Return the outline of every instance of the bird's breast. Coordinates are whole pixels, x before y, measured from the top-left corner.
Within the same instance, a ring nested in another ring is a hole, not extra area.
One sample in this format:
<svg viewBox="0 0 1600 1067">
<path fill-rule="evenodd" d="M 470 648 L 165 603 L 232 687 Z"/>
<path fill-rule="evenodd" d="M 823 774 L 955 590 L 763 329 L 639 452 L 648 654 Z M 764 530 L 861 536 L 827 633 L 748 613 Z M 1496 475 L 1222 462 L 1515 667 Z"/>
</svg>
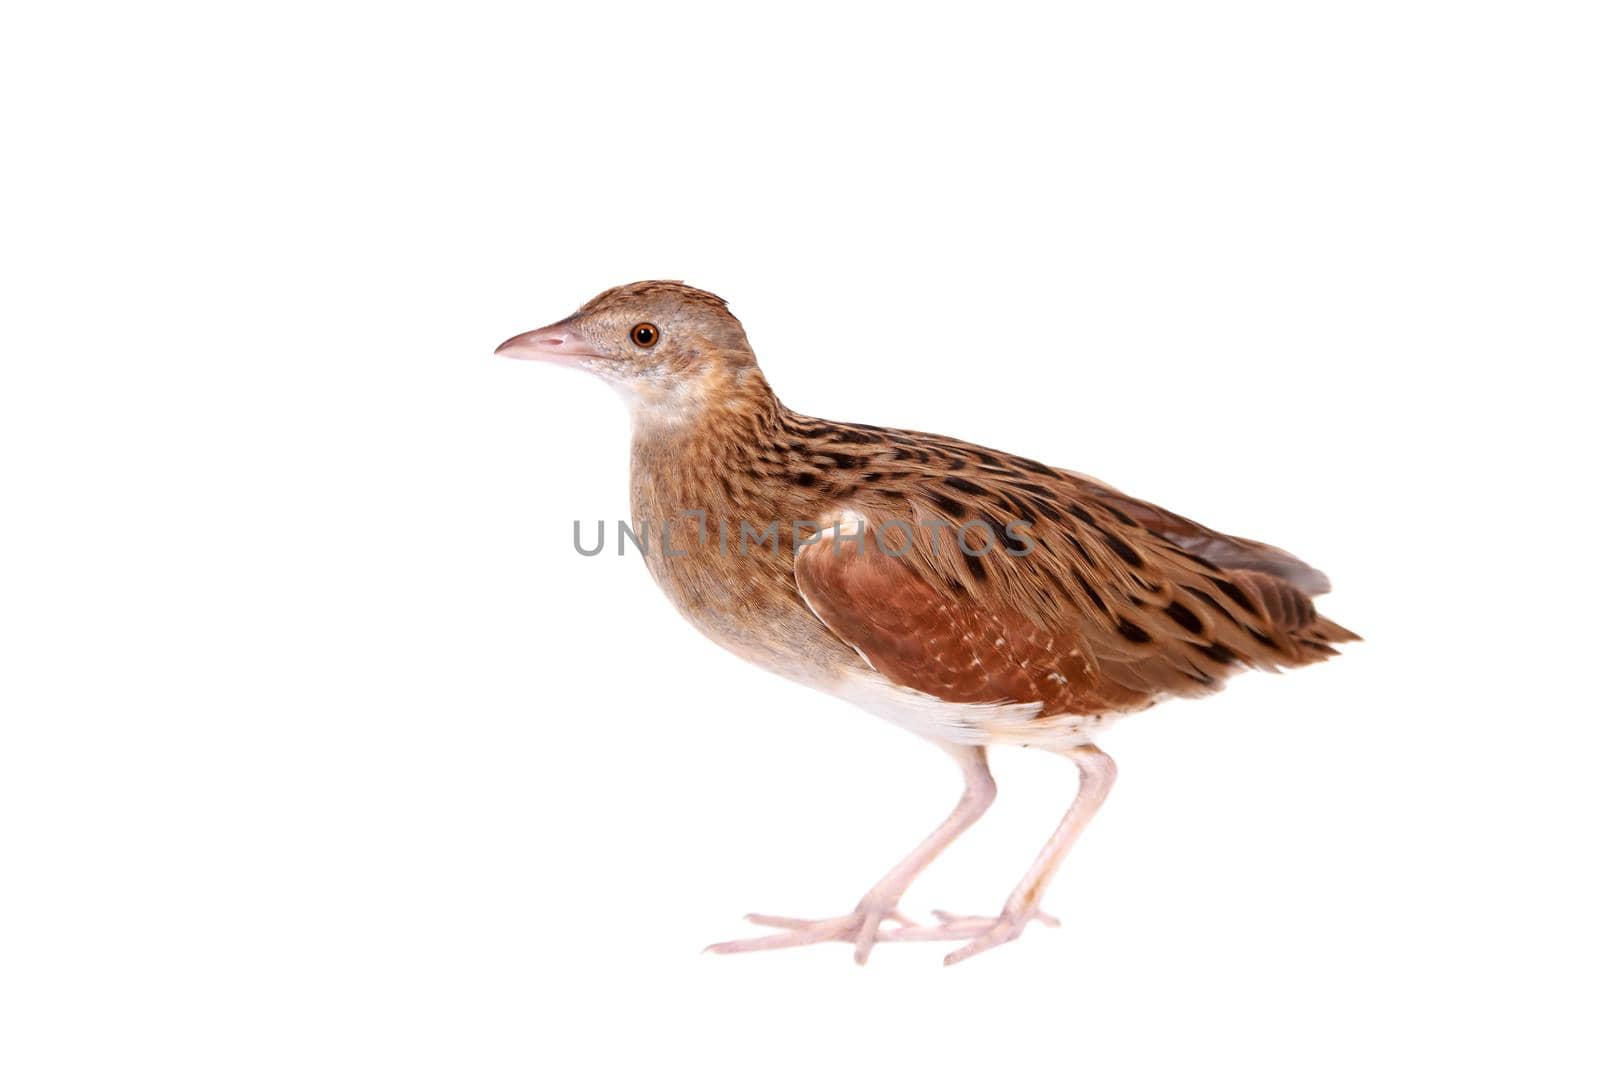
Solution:
<svg viewBox="0 0 1600 1067">
<path fill-rule="evenodd" d="M 814 686 L 860 666 L 859 657 L 812 614 L 800 595 L 794 579 L 794 520 L 777 501 L 757 499 L 734 500 L 717 481 L 676 466 L 640 461 L 636 455 L 631 482 L 631 523 L 651 576 L 682 615 L 716 643 L 765 668 Z"/>
</svg>

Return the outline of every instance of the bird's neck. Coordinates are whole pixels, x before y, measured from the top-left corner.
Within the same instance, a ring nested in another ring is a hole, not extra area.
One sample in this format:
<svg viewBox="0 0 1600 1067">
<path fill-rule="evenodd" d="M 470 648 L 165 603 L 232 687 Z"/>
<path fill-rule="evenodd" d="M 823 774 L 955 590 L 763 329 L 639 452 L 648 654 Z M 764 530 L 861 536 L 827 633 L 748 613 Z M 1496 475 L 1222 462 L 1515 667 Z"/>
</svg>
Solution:
<svg viewBox="0 0 1600 1067">
<path fill-rule="evenodd" d="M 859 669 L 855 650 L 834 637 L 806 606 L 794 579 L 795 522 L 815 520 L 826 504 L 810 480 L 795 481 L 791 455 L 795 417 L 779 401 L 754 365 L 703 382 L 695 406 L 663 410 L 635 406 L 630 485 L 631 530 L 650 547 L 644 559 L 651 575 L 682 614 L 714 640 L 743 657 L 808 684 L 832 687 L 845 672 Z"/>
<path fill-rule="evenodd" d="M 740 518 L 768 520 L 791 503 L 786 493 L 791 487 L 781 476 L 784 458 L 776 445 L 789 414 L 753 364 L 739 369 L 713 368 L 675 396 L 656 403 L 637 403 L 633 410 L 632 478 L 635 518 L 657 522 L 687 508 L 733 517 L 735 531 Z"/>
<path fill-rule="evenodd" d="M 729 434 L 770 433 L 782 414 L 782 406 L 754 361 L 741 364 L 712 361 L 700 374 L 661 382 L 642 382 L 633 388 L 629 397 L 635 443 L 656 440 L 678 444 L 703 438 L 713 439 Z"/>
</svg>

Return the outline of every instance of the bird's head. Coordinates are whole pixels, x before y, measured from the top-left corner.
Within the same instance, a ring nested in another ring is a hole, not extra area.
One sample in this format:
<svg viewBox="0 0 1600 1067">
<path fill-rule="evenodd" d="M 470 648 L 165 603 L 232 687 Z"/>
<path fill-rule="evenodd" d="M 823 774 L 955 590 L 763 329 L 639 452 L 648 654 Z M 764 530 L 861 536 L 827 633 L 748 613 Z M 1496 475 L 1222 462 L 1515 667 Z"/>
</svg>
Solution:
<svg viewBox="0 0 1600 1067">
<path fill-rule="evenodd" d="M 613 288 L 594 297 L 573 314 L 546 327 L 515 336 L 502 343 L 495 352 L 508 357 L 557 363 L 580 368 L 608 380 L 638 409 L 686 414 L 747 377 L 759 378 L 755 358 L 742 327 L 719 296 L 673 281 L 643 281 Z"/>
</svg>

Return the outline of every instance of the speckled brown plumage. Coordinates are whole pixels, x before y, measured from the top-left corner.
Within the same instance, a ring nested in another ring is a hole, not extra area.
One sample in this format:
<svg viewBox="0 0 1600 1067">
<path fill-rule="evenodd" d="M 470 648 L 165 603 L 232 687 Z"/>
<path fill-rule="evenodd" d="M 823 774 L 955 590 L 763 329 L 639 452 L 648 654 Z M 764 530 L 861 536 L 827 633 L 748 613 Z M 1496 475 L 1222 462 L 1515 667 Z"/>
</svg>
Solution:
<svg viewBox="0 0 1600 1067">
<path fill-rule="evenodd" d="M 607 290 L 566 320 L 505 343 L 509 353 L 579 365 L 613 383 L 633 409 L 632 521 L 677 549 L 648 553 L 650 572 L 687 618 L 723 646 L 780 674 L 854 701 L 950 748 L 967 774 L 969 797 L 987 780 L 981 746 L 1006 742 L 1056 748 L 1080 763 L 1086 792 L 1000 918 L 981 928 L 952 921 L 890 938 L 879 926 L 910 879 L 893 871 L 849 917 L 798 925 L 768 939 L 721 946 L 731 951 L 834 938 L 856 941 L 859 960 L 875 940 L 972 935 L 957 959 L 1014 936 L 1037 911 L 1037 898 L 1065 849 L 1109 787 L 1110 761 L 1091 744 L 1094 731 L 1110 718 L 1147 708 L 1167 696 L 1203 696 L 1239 670 L 1297 667 L 1327 658 L 1356 635 L 1317 614 L 1312 598 L 1329 590 L 1324 575 L 1280 549 L 1215 531 L 1074 472 L 945 436 L 807 417 L 788 410 L 769 388 L 740 325 L 719 297 L 673 282 L 645 282 Z M 743 532 L 775 524 L 776 535 L 751 550 Z M 960 808 L 939 832 L 951 837 L 966 825 Z M 926 842 L 912 875 L 944 845 Z"/>
<path fill-rule="evenodd" d="M 1333 645 L 1354 635 L 1316 614 L 1310 597 L 1328 589 L 1324 576 L 1279 549 L 1223 535 L 1077 474 L 934 435 L 805 419 L 786 412 L 779 418 L 789 462 L 787 478 L 828 497 L 841 495 L 874 526 L 899 518 L 918 534 L 903 560 L 887 559 L 868 538 L 865 553 L 817 553 L 798 579 L 824 586 L 827 571 L 855 580 L 851 602 L 879 607 L 891 596 L 910 635 L 974 634 L 974 646 L 1008 641 L 980 668 L 945 681 L 943 695 L 965 700 L 1043 700 L 1045 713 L 1133 709 L 1166 694 L 1190 695 L 1215 689 L 1235 669 L 1295 667 L 1334 655 Z M 893 634 L 893 623 L 879 611 L 865 627 L 839 618 L 848 640 L 904 685 L 917 676 L 919 639 L 897 657 L 867 651 Z M 934 546 L 935 537 L 955 537 L 964 523 L 970 547 L 997 546 L 983 556 Z M 1025 531 L 1033 545 L 1010 539 L 1007 529 Z M 1070 679 L 1048 687 L 1042 679 L 1057 671 Z M 928 526 L 937 518 L 957 529 Z"/>
</svg>

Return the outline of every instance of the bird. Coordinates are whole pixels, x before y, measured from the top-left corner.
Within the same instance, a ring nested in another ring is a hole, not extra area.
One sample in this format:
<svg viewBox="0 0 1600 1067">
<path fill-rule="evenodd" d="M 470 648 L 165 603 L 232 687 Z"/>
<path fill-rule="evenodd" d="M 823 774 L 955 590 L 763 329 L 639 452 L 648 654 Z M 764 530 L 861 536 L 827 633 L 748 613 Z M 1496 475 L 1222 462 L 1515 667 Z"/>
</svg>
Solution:
<svg viewBox="0 0 1600 1067">
<path fill-rule="evenodd" d="M 962 941 L 943 961 L 951 965 L 1017 938 L 1031 923 L 1058 924 L 1040 907 L 1046 887 L 1113 787 L 1117 765 L 1095 742 L 1105 727 L 1169 698 L 1207 696 L 1243 669 L 1281 670 L 1325 660 L 1359 635 L 1318 614 L 1313 599 L 1331 588 L 1325 575 L 1282 549 L 1216 531 L 1088 476 L 947 436 L 804 416 L 782 404 L 759 367 L 746 331 L 721 297 L 678 281 L 652 280 L 608 288 L 564 319 L 504 341 L 497 354 L 585 370 L 616 388 L 631 410 L 630 528 L 642 541 L 647 569 L 676 609 L 710 640 L 762 668 L 883 717 L 940 747 L 959 765 L 965 787 L 949 816 L 842 914 L 816 920 L 754 913 L 745 918 L 775 932 L 707 946 L 712 953 L 731 954 L 842 940 L 862 964 L 879 942 Z M 911 883 L 991 806 L 997 792 L 986 751 L 996 745 L 1025 746 L 1061 755 L 1077 767 L 1078 789 L 1064 817 L 995 915 L 933 913 L 934 922 L 913 922 L 899 907 Z"/>
</svg>

